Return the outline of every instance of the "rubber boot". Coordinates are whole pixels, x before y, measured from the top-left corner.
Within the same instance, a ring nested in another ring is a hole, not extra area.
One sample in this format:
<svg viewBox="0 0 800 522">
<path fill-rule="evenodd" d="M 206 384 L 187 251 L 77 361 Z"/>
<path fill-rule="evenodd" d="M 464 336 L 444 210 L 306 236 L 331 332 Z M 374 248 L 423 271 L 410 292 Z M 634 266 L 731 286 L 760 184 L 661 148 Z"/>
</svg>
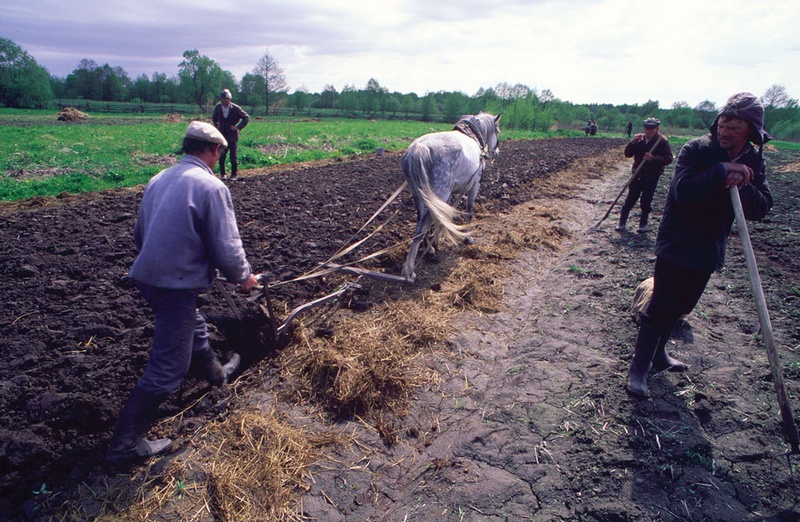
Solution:
<svg viewBox="0 0 800 522">
<path fill-rule="evenodd" d="M 647 387 L 647 378 L 652 365 L 653 358 L 658 347 L 661 336 L 658 330 L 648 325 L 643 325 L 640 327 L 635 347 L 634 355 L 631 361 L 629 372 L 625 386 L 626 390 L 632 395 L 638 398 L 644 399 L 649 398 L 649 391 Z"/>
<path fill-rule="evenodd" d="M 639 234 L 643 234 L 647 232 L 648 230 L 648 220 L 649 214 L 647 213 L 643 213 L 640 217 L 639 227 L 637 231 Z"/>
<path fill-rule="evenodd" d="M 143 437 L 156 417 L 159 405 L 165 397 L 155 395 L 135 386 L 120 414 L 106 454 L 106 463 L 113 465 L 124 465 L 156 455 L 164 453 L 171 449 L 172 441 L 168 438 L 151 441 Z"/>
<path fill-rule="evenodd" d="M 199 375 L 206 380 L 213 386 L 220 387 L 228 383 L 231 376 L 238 370 L 241 360 L 241 358 L 238 353 L 234 353 L 226 364 L 222 365 L 214 352 L 209 347 L 208 349 L 196 352 L 193 355 L 192 365 L 197 368 Z"/>
<path fill-rule="evenodd" d="M 225 164 L 222 162 L 219 163 L 220 169 L 220 175 L 221 179 L 225 179 L 226 177 Z"/>
<path fill-rule="evenodd" d="M 668 335 L 662 337 L 658 344 L 652 363 L 652 371 L 657 374 L 664 371 L 675 372 L 683 372 L 689 369 L 688 364 L 672 357 L 666 352 L 666 345 L 669 339 Z"/>
<path fill-rule="evenodd" d="M 625 230 L 628 217 L 628 212 L 622 211 L 620 215 L 619 222 L 615 229 L 617 231 L 621 232 Z"/>
</svg>

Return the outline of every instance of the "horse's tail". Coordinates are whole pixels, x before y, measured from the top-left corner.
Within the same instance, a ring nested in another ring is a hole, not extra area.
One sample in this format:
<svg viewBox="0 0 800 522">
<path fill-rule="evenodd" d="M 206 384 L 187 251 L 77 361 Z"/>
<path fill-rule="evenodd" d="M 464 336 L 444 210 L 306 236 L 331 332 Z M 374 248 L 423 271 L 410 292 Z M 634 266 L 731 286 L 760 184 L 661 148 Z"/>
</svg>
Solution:
<svg viewBox="0 0 800 522">
<path fill-rule="evenodd" d="M 402 162 L 403 171 L 409 184 L 418 197 L 430 212 L 435 233 L 439 232 L 445 241 L 455 244 L 467 238 L 473 227 L 472 225 L 459 225 L 454 222 L 456 218 L 465 214 L 438 197 L 430 185 L 428 170 L 430 162 L 430 153 L 426 147 L 416 147 L 411 154 L 407 151 Z"/>
</svg>

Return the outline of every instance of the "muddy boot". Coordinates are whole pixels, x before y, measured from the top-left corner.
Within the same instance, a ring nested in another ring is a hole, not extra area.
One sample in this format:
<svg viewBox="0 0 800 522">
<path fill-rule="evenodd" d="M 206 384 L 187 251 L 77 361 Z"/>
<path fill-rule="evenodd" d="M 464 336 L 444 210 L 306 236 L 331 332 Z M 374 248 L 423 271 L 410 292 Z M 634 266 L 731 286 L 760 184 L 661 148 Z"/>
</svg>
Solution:
<svg viewBox="0 0 800 522">
<path fill-rule="evenodd" d="M 689 369 L 689 365 L 677 359 L 671 357 L 666 350 L 666 345 L 670 336 L 666 336 L 662 336 L 655 353 L 652 364 L 652 371 L 657 374 L 664 371 L 675 372 L 683 372 Z"/>
<path fill-rule="evenodd" d="M 172 443 L 171 439 L 146 440 L 144 436 L 157 414 L 159 404 L 163 401 L 164 396 L 157 396 L 136 386 L 132 391 L 130 396 L 119 416 L 113 435 L 106 453 L 106 463 L 112 465 L 128 465 L 155 455 L 165 453 L 171 449 Z"/>
<path fill-rule="evenodd" d="M 638 398 L 645 399 L 649 398 L 649 392 L 647 386 L 647 377 L 652 365 L 653 358 L 659 344 L 660 334 L 655 328 L 647 325 L 642 325 L 639 330 L 633 358 L 632 358 L 625 387 L 630 394 Z"/>
<path fill-rule="evenodd" d="M 193 354 L 193 358 L 192 365 L 196 368 L 199 375 L 206 380 L 213 386 L 220 387 L 228 383 L 231 376 L 238 370 L 241 360 L 239 354 L 233 353 L 229 361 L 224 365 L 222 365 L 214 352 L 210 348 Z"/>
<path fill-rule="evenodd" d="M 649 214 L 647 213 L 643 213 L 640 218 L 639 227 L 637 231 L 639 234 L 643 234 L 647 232 L 648 230 L 648 220 Z"/>
</svg>

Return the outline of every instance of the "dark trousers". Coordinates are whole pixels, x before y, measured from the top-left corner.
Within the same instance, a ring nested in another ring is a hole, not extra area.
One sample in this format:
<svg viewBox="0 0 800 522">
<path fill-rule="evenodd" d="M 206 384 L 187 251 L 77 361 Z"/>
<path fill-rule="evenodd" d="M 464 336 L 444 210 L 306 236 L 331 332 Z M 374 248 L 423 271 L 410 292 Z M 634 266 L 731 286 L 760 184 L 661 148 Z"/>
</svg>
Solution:
<svg viewBox="0 0 800 522">
<path fill-rule="evenodd" d="M 228 143 L 228 147 L 222 149 L 219 160 L 220 174 L 224 176 L 226 171 L 225 168 L 226 158 L 228 154 L 230 154 L 231 170 L 231 175 L 236 177 L 238 170 L 238 156 L 237 152 L 238 146 L 238 136 L 225 136 L 226 140 Z"/>
<path fill-rule="evenodd" d="M 137 385 L 147 392 L 160 396 L 166 396 L 177 387 L 189 371 L 192 358 L 202 358 L 212 351 L 209 341 L 209 335 L 206 321 L 197 309 L 198 292 L 193 290 L 182 290 L 158 288 L 142 283 L 138 283 L 139 290 L 154 312 L 154 334 L 152 347 L 145 370 Z"/>
<path fill-rule="evenodd" d="M 642 316 L 641 320 L 643 325 L 654 327 L 663 336 L 669 336 L 672 330 L 682 316 L 691 312 L 697 304 L 705 289 L 711 273 L 698 270 L 678 264 L 662 257 L 658 257 L 655 264 L 653 293 L 648 307 Z"/>
<path fill-rule="evenodd" d="M 658 178 L 645 180 L 640 175 L 632 181 L 629 187 L 627 196 L 620 211 L 620 222 L 627 221 L 628 216 L 639 199 L 644 222 L 652 210 L 652 203 L 658 183 Z"/>
</svg>

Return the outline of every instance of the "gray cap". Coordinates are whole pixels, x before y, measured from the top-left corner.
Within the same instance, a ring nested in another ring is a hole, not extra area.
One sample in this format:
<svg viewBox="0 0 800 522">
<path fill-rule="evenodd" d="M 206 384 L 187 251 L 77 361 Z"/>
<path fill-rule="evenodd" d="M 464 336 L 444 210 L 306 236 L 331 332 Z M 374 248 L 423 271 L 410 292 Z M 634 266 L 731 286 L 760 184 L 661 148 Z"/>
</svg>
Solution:
<svg viewBox="0 0 800 522">
<path fill-rule="evenodd" d="M 643 122 L 643 126 L 646 128 L 652 128 L 659 127 L 660 125 L 660 120 L 656 118 L 652 117 L 648 117 L 650 118 L 646 118 Z"/>
<path fill-rule="evenodd" d="M 189 125 L 185 134 L 185 138 L 220 144 L 226 147 L 228 146 L 227 142 L 223 135 L 212 125 L 204 122 L 196 121 L 192 121 Z"/>
</svg>

